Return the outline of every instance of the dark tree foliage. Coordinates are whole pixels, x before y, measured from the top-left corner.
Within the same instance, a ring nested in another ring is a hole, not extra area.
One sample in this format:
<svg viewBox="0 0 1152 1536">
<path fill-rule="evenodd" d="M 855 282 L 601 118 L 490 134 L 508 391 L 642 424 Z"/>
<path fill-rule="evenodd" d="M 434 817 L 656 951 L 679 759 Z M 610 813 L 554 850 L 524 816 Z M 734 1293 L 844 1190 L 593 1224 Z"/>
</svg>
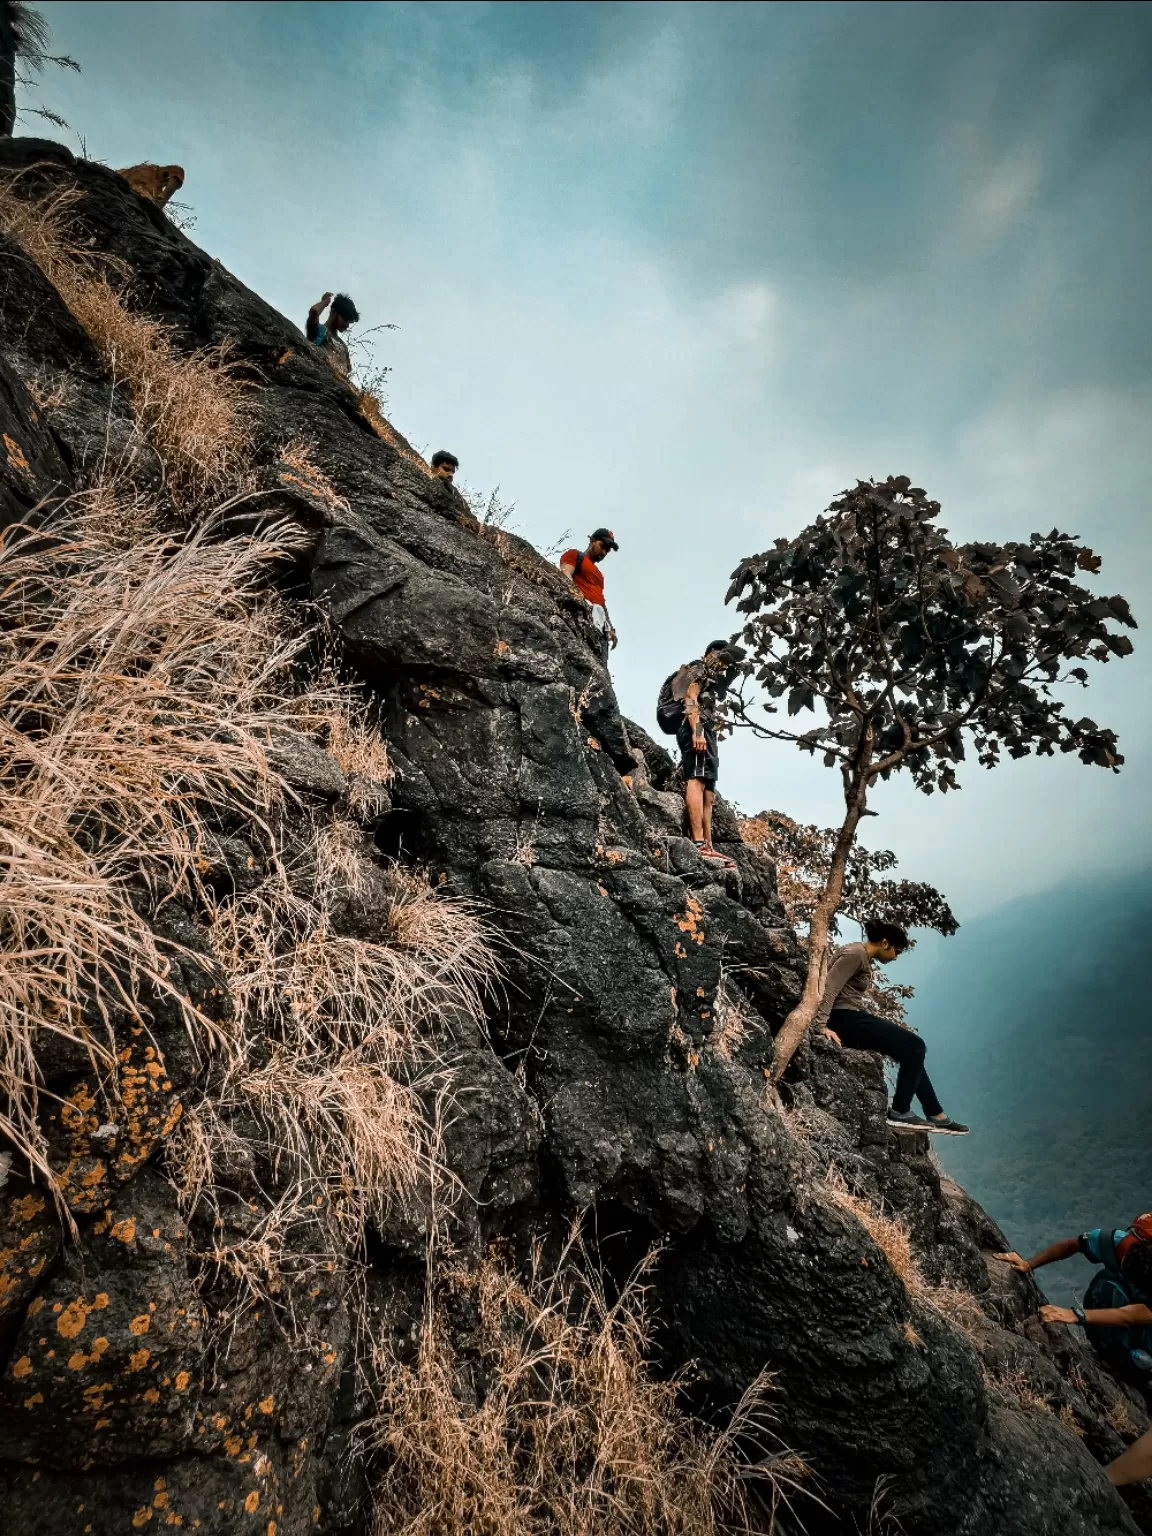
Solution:
<svg viewBox="0 0 1152 1536">
<path fill-rule="evenodd" d="M 1118 770 L 1122 760 L 1113 731 L 1068 712 L 1056 688 L 1089 681 L 1082 662 L 1128 655 L 1134 646 L 1118 627 L 1136 627 L 1125 598 L 1099 596 L 1080 583 L 1081 573 L 1097 573 L 1101 560 L 1071 535 L 1054 530 L 1022 542 L 953 544 L 937 521 L 941 508 L 903 475 L 881 482 L 858 482 L 794 539 L 777 539 L 773 548 L 739 563 L 727 596 L 747 618 L 740 638 L 751 650 L 731 712 L 734 721 L 766 737 L 790 741 L 841 770 L 847 813 L 830 858 L 828 884 L 813 913 L 806 994 L 778 1037 L 776 1072 L 782 1072 L 820 1001 L 830 920 L 840 904 L 850 851 L 872 782 L 905 768 L 923 792 L 958 788 L 956 769 L 971 745 L 980 764 L 994 768 L 1005 752 L 1012 757 L 1075 752 L 1084 763 Z M 779 720 L 780 700 L 791 722 L 808 711 L 815 717 L 809 728 Z"/>
<path fill-rule="evenodd" d="M 79 65 L 71 57 L 47 53 L 49 30 L 43 16 L 22 0 L 0 0 L 0 136 L 12 135 L 17 118 L 16 87 L 30 85 L 30 77 L 20 72 L 20 64 L 37 73 L 47 64 L 53 64 L 79 72 Z M 60 127 L 67 127 L 62 117 L 46 108 L 32 107 L 25 110 Z"/>
</svg>

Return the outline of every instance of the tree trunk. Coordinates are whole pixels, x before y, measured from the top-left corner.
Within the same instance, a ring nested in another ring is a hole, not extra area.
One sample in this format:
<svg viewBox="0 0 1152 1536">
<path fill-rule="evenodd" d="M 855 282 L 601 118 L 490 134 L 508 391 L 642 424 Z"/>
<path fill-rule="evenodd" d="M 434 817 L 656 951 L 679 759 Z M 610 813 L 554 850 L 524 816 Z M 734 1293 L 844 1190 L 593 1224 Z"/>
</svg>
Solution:
<svg viewBox="0 0 1152 1536">
<path fill-rule="evenodd" d="M 15 95 L 15 70 L 16 42 L 13 7 L 10 0 L 0 0 L 0 137 L 11 135 L 14 131 L 16 110 Z"/>
<path fill-rule="evenodd" d="M 771 1080 L 779 1082 L 806 1033 L 820 1005 L 826 976 L 829 930 L 842 898 L 847 861 L 866 802 L 869 777 L 866 759 L 850 792 L 846 816 L 837 839 L 824 889 L 813 912 L 808 941 L 808 966 L 804 990 L 800 1001 L 789 1013 L 775 1038 Z"/>
</svg>

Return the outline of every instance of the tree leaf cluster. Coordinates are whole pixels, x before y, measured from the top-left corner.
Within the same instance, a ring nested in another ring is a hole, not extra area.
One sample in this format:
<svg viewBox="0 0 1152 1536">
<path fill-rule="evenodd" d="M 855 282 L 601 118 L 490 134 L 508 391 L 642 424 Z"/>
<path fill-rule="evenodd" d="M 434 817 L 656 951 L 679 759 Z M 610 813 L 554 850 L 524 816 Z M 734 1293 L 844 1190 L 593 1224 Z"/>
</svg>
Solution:
<svg viewBox="0 0 1152 1536">
<path fill-rule="evenodd" d="M 857 481 L 794 539 L 778 538 L 771 549 L 743 560 L 734 572 L 727 596 L 748 619 L 739 637 L 750 651 L 733 714 L 760 735 L 792 741 L 845 772 L 845 781 L 883 777 L 906 765 L 921 791 L 956 789 L 956 768 L 971 743 L 982 766 L 995 767 L 1004 753 L 1013 758 L 1074 752 L 1086 763 L 1117 770 L 1122 762 L 1114 732 L 1067 710 L 1055 692 L 1059 685 L 1086 685 L 1085 661 L 1107 662 L 1134 649 L 1124 630 L 1136 625 L 1125 598 L 1100 595 L 1082 584 L 1081 575 L 1100 571 L 1100 558 L 1073 536 L 1055 529 L 1020 542 L 976 541 L 955 546 L 939 523 L 940 505 L 903 475 L 882 481 Z M 752 713 L 758 688 L 764 710 L 774 721 Z M 797 717 L 809 712 L 821 717 L 805 730 Z"/>
<path fill-rule="evenodd" d="M 959 923 L 942 893 L 926 882 L 877 877 L 895 868 L 899 860 L 891 850 L 870 850 L 855 842 L 848 856 L 840 905 L 830 924 L 830 932 L 838 936 L 840 915 L 862 925 L 873 917 L 907 928 L 928 928 L 950 937 L 958 931 Z M 808 925 L 827 880 L 839 829 L 799 823 L 779 811 L 767 810 L 739 821 L 743 840 L 767 854 L 775 862 L 778 890 L 789 919 L 795 924 Z"/>
</svg>

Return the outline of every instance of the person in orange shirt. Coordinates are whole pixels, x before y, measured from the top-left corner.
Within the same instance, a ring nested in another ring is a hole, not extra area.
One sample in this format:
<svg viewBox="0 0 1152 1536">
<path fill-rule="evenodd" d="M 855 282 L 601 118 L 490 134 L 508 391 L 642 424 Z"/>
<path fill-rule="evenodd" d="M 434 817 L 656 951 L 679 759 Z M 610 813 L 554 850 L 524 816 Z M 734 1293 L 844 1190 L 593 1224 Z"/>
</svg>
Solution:
<svg viewBox="0 0 1152 1536">
<path fill-rule="evenodd" d="M 560 568 L 568 574 L 580 594 L 589 605 L 592 619 L 600 642 L 601 658 L 606 664 L 608 649 L 616 647 L 617 637 L 609 617 L 605 602 L 603 576 L 599 568 L 602 561 L 610 551 L 618 550 L 619 546 L 612 531 L 601 527 L 590 535 L 587 549 L 583 553 L 574 548 L 566 550 L 559 560 Z"/>
</svg>

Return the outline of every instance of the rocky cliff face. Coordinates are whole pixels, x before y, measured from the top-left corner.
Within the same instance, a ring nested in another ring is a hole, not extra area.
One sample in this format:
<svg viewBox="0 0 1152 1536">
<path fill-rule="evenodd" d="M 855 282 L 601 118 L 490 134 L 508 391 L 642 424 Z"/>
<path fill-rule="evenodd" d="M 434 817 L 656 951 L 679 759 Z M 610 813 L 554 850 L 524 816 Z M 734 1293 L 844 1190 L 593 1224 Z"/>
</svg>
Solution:
<svg viewBox="0 0 1152 1536">
<path fill-rule="evenodd" d="M 396 773 L 364 827 L 360 856 L 376 869 L 344 929 L 369 932 L 384 920 L 390 867 L 425 865 L 442 894 L 480 902 L 499 935 L 505 982 L 489 999 L 487 1035 L 465 1020 L 445 1021 L 439 1059 L 453 1082 L 443 1152 L 459 1183 L 448 1239 L 468 1263 L 499 1237 L 517 1254 L 559 1243 L 575 1217 L 610 1275 L 621 1277 L 655 1241 L 664 1245 L 651 1292 L 662 1370 L 697 1361 L 696 1407 L 719 1412 L 770 1366 L 779 1435 L 811 1464 L 814 1499 L 795 1506 L 807 1530 L 1023 1536 L 1152 1530 L 1149 1504 L 1120 1500 L 1099 1469 L 1147 1418 L 1076 1342 L 1040 1327 L 1035 1289 L 987 1260 L 1005 1238 L 933 1161 L 925 1138 L 889 1134 L 879 1060 L 819 1044 L 801 1052 L 781 1099 L 765 1086 L 774 1030 L 799 992 L 800 956 L 765 860 L 741 844 L 731 812 L 718 806 L 718 838 L 739 871 L 720 881 L 682 836 L 677 771 L 664 751 L 620 712 L 568 583 L 523 540 L 480 524 L 454 489 L 432 478 L 398 434 L 375 431 L 355 397 L 296 330 L 111 173 L 44 141 L 0 143 L 0 172 L 28 168 L 20 194 L 74 185 L 93 248 L 118 258 L 138 309 L 167 323 L 180 350 L 227 344 L 253 413 L 251 496 L 237 516 L 286 518 L 300 533 L 285 591 L 318 604 L 375 705 Z M 369 1529 L 371 1462 L 350 1453 L 360 1412 L 350 1302 L 334 1276 L 322 1276 L 292 1301 L 309 1353 L 286 1341 L 274 1303 L 247 1312 L 223 1349 L 210 1328 L 214 1297 L 196 1264 L 198 1212 L 180 1207 L 163 1151 L 180 1118 L 211 1086 L 180 1019 L 157 1002 L 145 1031 L 125 1018 L 117 1024 L 122 1089 L 135 1110 L 126 1142 L 105 1146 L 83 1062 L 54 1059 L 51 1033 L 36 1035 L 51 1159 L 77 1227 L 66 1233 L 40 1180 L 17 1161 L 0 1199 L 0 1478 L 6 1527 L 31 1533 L 111 1532 L 170 1523 L 212 1532 L 351 1533 Z M 117 445 L 131 442 L 135 477 L 165 493 L 122 386 L 52 283 L 14 240 L 1 236 L 0 507 L 8 524 L 90 481 Z M 371 1224 L 362 1279 L 376 1344 L 402 1356 L 422 1304 L 431 1214 L 417 1204 Z M 281 771 L 312 818 L 338 812 L 351 796 L 348 776 L 304 733 L 281 741 Z M 186 989 L 218 1014 L 209 945 L 194 907 L 171 902 L 159 914 L 205 962 Z M 306 440 L 334 495 L 298 484 L 279 459 L 288 440 Z M 256 855 L 239 835 L 221 838 L 221 879 L 240 889 Z M 899 1275 L 879 1214 L 904 1224 L 919 1273 Z M 232 1188 L 255 1211 L 269 1186 L 235 1171 Z M 67 381 L 53 404 L 43 403 L 45 378 Z"/>
</svg>

